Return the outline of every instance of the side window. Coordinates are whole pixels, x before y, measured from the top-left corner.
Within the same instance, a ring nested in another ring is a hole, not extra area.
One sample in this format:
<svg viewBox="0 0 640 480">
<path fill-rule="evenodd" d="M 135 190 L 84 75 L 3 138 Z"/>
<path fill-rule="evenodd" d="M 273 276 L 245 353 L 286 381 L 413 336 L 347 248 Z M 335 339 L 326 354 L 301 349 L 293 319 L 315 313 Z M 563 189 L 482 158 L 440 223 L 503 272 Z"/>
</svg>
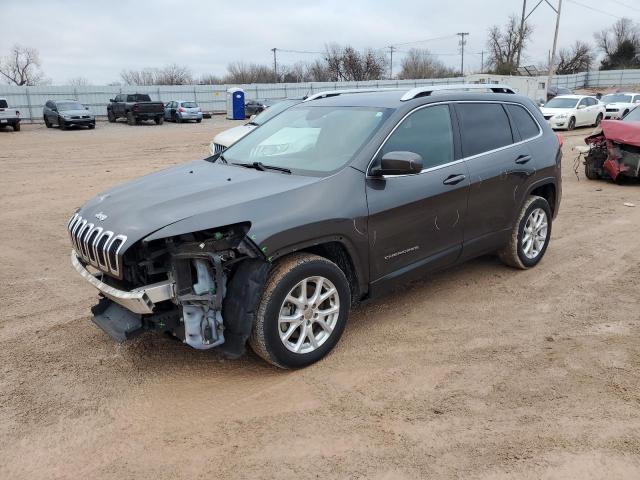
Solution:
<svg viewBox="0 0 640 480">
<path fill-rule="evenodd" d="M 586 106 L 587 104 L 587 100 L 588 99 L 584 98 L 579 102 L 578 107 L 582 106 Z"/>
<path fill-rule="evenodd" d="M 115 97 L 116 102 L 122 102 L 122 99 L 123 95 L 119 94 Z"/>
<path fill-rule="evenodd" d="M 408 151 L 422 155 L 423 168 L 429 168 L 448 163 L 454 159 L 453 135 L 449 105 L 436 105 L 418 110 L 410 115 L 402 122 L 385 143 L 379 154 L 379 159 L 388 152 L 397 151 Z"/>
<path fill-rule="evenodd" d="M 472 156 L 512 144 L 513 140 L 510 124 L 507 116 L 501 104 L 495 103 L 461 103 L 456 105 L 456 110 L 458 114 L 462 139 L 464 157 Z"/>
<path fill-rule="evenodd" d="M 640 95 L 635 95 L 634 100 L 633 104 L 634 103 L 640 103 Z"/>
<path fill-rule="evenodd" d="M 538 125 L 526 109 L 518 105 L 508 104 L 506 106 L 513 121 L 520 134 L 522 140 L 524 140 L 537 136 L 540 132 Z"/>
</svg>

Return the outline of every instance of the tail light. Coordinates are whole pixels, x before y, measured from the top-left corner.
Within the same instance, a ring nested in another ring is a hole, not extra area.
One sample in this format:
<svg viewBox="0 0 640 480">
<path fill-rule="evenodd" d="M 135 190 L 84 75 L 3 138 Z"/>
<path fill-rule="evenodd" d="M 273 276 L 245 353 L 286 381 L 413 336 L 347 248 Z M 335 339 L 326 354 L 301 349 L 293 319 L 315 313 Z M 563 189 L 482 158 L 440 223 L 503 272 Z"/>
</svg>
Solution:
<svg viewBox="0 0 640 480">
<path fill-rule="evenodd" d="M 556 134 L 556 135 L 558 139 L 560 146 L 561 147 L 563 146 L 564 140 L 561 134 L 557 133 Z"/>
<path fill-rule="evenodd" d="M 178 110 L 179 112 L 183 112 L 186 110 L 182 107 L 179 107 Z"/>
<path fill-rule="evenodd" d="M 21 112 L 17 111 L 15 112 L 17 117 L 20 117 L 20 113 Z"/>
</svg>

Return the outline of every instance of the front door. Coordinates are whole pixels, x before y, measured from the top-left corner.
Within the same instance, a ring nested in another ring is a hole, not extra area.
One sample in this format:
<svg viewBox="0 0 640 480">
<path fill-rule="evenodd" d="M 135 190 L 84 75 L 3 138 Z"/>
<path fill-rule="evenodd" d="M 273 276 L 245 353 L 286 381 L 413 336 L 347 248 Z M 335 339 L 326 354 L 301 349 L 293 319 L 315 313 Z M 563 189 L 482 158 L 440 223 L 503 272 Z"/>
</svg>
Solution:
<svg viewBox="0 0 640 480">
<path fill-rule="evenodd" d="M 460 253 L 463 237 L 463 227 L 467 208 L 468 174 L 465 162 L 456 157 L 454 146 L 454 132 L 449 104 L 440 104 L 419 108 L 404 119 L 382 146 L 373 163 L 374 167 L 384 154 L 394 151 L 408 151 L 420 154 L 424 160 L 422 173 L 411 175 L 390 175 L 380 178 L 367 178 L 366 187 L 369 216 L 370 274 L 374 288 L 377 282 L 381 283 L 412 273 L 418 274 L 428 269 L 441 267 L 454 263 Z"/>
</svg>

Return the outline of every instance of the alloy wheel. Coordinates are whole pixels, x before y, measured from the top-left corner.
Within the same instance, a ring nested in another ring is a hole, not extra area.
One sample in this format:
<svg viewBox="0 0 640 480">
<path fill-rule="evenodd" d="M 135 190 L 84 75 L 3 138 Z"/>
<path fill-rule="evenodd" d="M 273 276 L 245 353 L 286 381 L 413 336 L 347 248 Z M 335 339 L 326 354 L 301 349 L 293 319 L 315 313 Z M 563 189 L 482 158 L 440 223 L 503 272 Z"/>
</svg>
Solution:
<svg viewBox="0 0 640 480">
<path fill-rule="evenodd" d="M 523 252 L 526 257 L 533 260 L 538 257 L 543 249 L 547 240 L 548 232 L 548 221 L 546 212 L 541 208 L 537 208 L 532 211 L 528 217 L 524 227 L 521 243 Z"/>
</svg>

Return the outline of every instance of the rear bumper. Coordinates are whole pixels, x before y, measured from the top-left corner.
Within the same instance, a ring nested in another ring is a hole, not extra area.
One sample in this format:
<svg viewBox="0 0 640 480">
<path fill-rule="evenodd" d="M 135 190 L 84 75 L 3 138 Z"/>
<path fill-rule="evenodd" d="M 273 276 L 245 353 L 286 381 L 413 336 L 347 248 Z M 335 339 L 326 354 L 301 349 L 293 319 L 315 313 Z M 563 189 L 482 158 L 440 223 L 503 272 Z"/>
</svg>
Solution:
<svg viewBox="0 0 640 480">
<path fill-rule="evenodd" d="M 195 113 L 189 113 L 185 112 L 183 113 L 179 113 L 178 115 L 184 120 L 196 120 L 204 118 L 201 112 Z"/>
<path fill-rule="evenodd" d="M 19 123 L 21 119 L 19 117 L 5 118 L 1 118 L 0 116 L 0 125 L 15 125 Z"/>
<path fill-rule="evenodd" d="M 171 300 L 174 296 L 174 284 L 169 280 L 145 286 L 129 291 L 125 291 L 117 289 L 103 282 L 98 276 L 91 273 L 80 261 L 75 250 L 71 251 L 71 263 L 77 272 L 103 295 L 130 311 L 139 314 L 149 314 L 153 313 L 155 304 L 164 301 Z"/>
<path fill-rule="evenodd" d="M 165 116 L 163 112 L 136 112 L 134 111 L 132 112 L 135 118 L 149 120 Z"/>
</svg>

